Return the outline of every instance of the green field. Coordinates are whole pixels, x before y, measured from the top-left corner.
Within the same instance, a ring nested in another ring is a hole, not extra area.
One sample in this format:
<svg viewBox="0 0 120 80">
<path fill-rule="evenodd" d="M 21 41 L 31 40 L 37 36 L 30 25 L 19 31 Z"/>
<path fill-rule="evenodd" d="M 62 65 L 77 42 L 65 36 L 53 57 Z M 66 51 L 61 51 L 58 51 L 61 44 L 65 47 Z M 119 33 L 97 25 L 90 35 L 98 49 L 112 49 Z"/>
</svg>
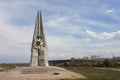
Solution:
<svg viewBox="0 0 120 80">
<path fill-rule="evenodd" d="M 87 77 L 88 78 L 82 79 L 75 79 L 78 80 L 120 80 L 120 71 L 104 70 L 97 69 L 90 67 L 67 67 L 69 68 L 65 68 L 67 69 L 81 74 Z M 71 80 L 69 79 L 62 79 L 65 80 Z"/>
</svg>

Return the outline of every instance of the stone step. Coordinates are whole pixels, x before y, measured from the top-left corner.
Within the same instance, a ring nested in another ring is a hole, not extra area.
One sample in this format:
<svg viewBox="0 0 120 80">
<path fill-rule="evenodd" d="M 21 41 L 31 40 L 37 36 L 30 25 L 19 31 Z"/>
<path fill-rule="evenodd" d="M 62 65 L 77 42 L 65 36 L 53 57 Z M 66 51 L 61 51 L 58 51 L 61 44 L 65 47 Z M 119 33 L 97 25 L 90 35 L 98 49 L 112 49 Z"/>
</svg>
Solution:
<svg viewBox="0 0 120 80">
<path fill-rule="evenodd" d="M 50 72 L 54 72 L 63 71 L 68 71 L 65 69 L 53 66 L 43 67 L 45 66 L 37 66 L 35 67 L 20 67 L 13 70 L 14 71 L 20 71 L 24 74 L 38 74 Z"/>
<path fill-rule="evenodd" d="M 46 73 L 47 71 L 47 70 L 43 68 L 44 69 L 32 68 L 25 68 L 27 69 L 23 69 L 22 72 L 24 74 L 35 74 Z"/>
</svg>

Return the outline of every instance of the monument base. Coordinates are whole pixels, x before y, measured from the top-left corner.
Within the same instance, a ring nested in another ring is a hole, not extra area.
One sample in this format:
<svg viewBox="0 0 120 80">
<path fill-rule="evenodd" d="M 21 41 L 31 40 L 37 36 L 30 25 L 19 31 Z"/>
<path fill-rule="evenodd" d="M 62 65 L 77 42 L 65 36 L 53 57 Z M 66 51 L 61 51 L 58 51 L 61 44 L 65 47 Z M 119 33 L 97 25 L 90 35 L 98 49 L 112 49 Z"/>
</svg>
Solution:
<svg viewBox="0 0 120 80">
<path fill-rule="evenodd" d="M 15 71 L 19 71 L 23 74 L 40 74 L 53 72 L 54 74 L 54 72 L 65 71 L 69 71 L 63 68 L 52 66 L 33 66 L 31 67 L 22 67 L 14 69 L 12 70 Z"/>
<path fill-rule="evenodd" d="M 18 68 L 5 72 L 0 72 L 0 75 L 3 75 L 1 76 L 0 77 L 0 80 L 54 80 L 65 79 L 69 78 L 67 79 L 75 79 L 86 78 L 80 74 L 73 72 L 70 71 L 63 68 L 52 66 L 44 67 L 39 66 L 35 67 L 22 67 Z"/>
</svg>

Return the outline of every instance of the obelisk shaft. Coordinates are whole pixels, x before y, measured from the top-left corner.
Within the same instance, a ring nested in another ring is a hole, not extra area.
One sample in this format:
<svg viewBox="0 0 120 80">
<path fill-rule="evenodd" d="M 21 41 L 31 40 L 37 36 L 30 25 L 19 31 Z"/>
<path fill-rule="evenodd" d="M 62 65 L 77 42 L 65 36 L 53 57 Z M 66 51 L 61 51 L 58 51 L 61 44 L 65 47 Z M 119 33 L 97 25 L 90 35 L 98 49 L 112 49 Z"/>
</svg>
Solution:
<svg viewBox="0 0 120 80">
<path fill-rule="evenodd" d="M 35 27 L 34 31 L 32 44 L 31 51 L 31 63 L 30 61 L 31 65 L 32 66 L 48 66 L 47 53 L 47 46 L 45 34 L 42 20 L 42 15 L 40 11 L 38 11 L 36 21 Z"/>
</svg>

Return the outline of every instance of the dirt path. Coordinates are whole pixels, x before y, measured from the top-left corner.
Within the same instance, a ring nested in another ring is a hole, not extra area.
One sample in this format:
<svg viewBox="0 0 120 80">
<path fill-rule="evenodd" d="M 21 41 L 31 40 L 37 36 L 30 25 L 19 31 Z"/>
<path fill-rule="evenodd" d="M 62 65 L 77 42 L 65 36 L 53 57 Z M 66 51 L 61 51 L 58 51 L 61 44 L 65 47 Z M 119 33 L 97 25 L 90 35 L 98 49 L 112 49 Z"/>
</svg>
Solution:
<svg viewBox="0 0 120 80">
<path fill-rule="evenodd" d="M 120 71 L 120 69 L 116 68 L 94 68 L 96 69 L 100 69 L 111 70 L 116 71 Z"/>
</svg>

